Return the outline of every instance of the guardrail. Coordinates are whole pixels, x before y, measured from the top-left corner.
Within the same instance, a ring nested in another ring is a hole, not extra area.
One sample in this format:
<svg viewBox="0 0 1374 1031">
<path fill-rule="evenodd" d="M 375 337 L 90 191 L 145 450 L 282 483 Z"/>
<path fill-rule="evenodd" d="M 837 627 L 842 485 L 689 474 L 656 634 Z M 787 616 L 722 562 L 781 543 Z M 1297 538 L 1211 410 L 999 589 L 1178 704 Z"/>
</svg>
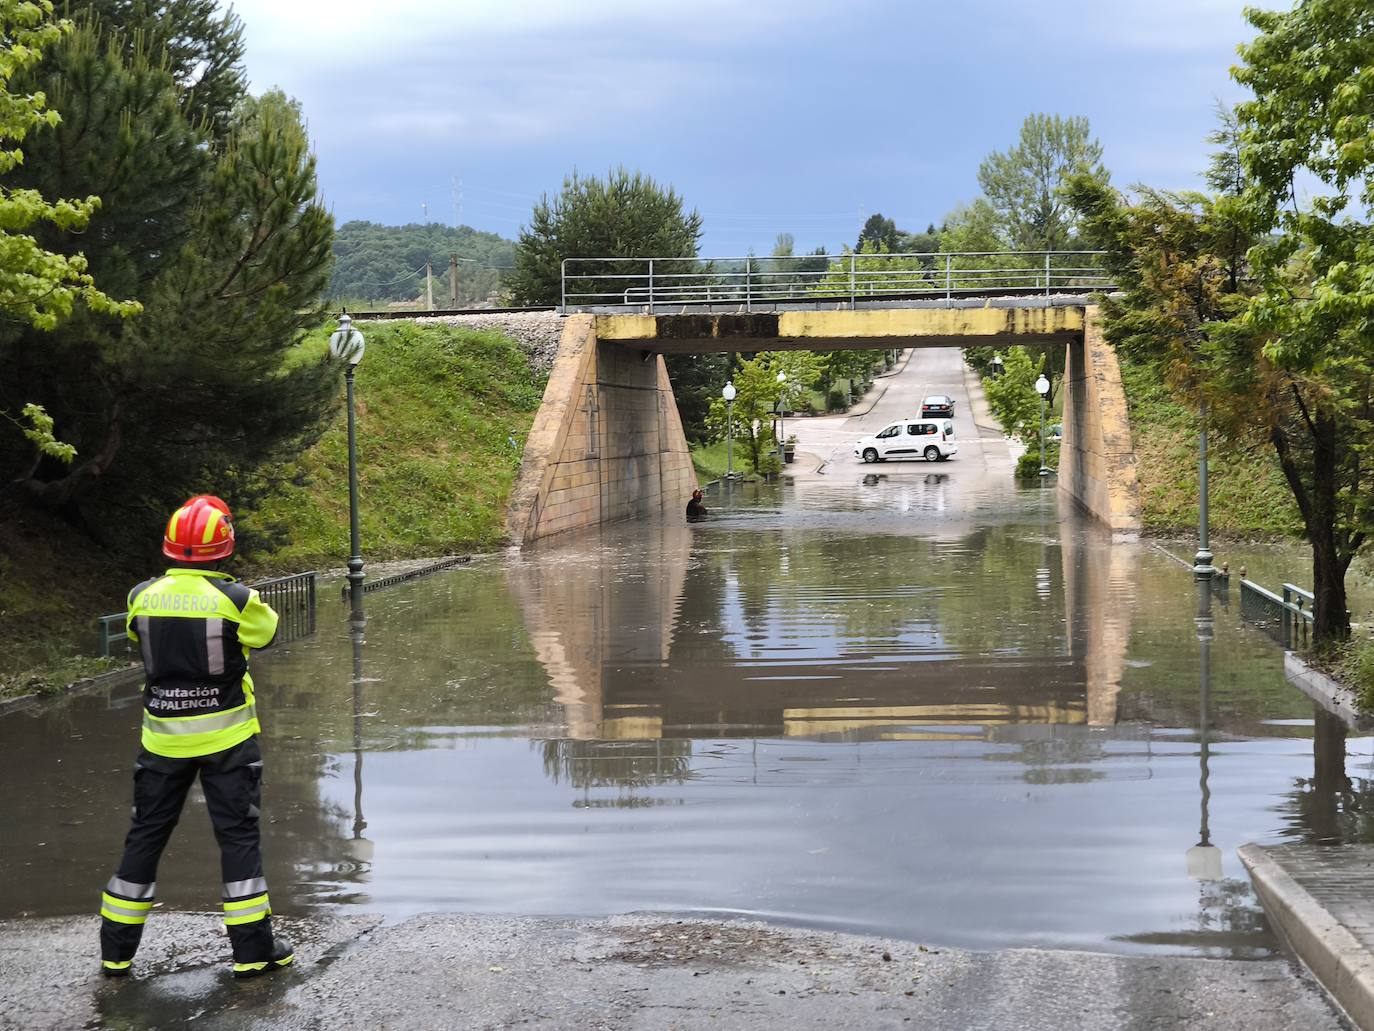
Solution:
<svg viewBox="0 0 1374 1031">
<path fill-rule="evenodd" d="M 316 628 L 316 573 L 311 571 L 247 584 L 258 591 L 263 600 L 277 612 L 279 619 L 277 635 L 273 644 L 297 639 L 313 634 Z M 111 646 L 123 640 L 127 651 L 129 644 L 126 632 L 127 611 L 99 617 L 100 657 L 110 657 Z"/>
<path fill-rule="evenodd" d="M 1314 594 L 1290 583 L 1283 583 L 1281 596 L 1249 580 L 1240 579 L 1241 617 L 1255 624 L 1284 648 L 1290 649 L 1309 640 L 1313 614 Z"/>
<path fill-rule="evenodd" d="M 365 582 L 362 588 L 364 594 L 402 583 L 446 569 L 461 565 L 468 564 L 471 560 L 470 556 L 457 556 L 428 564 L 422 567 Z M 343 596 L 347 598 L 348 587 L 343 585 Z"/>
<path fill-rule="evenodd" d="M 1037 295 L 1107 289 L 1114 285 L 1101 266 L 1101 251 L 1017 251 L 988 252 L 865 254 L 684 258 L 658 257 L 628 258 L 594 257 L 564 259 L 561 266 L 561 311 L 595 309 L 642 310 L 652 315 L 658 308 L 690 305 L 731 304 L 750 312 L 757 306 L 786 302 L 837 300 L 854 307 L 861 301 L 905 298 L 952 301 L 958 296 L 996 292 Z"/>
</svg>

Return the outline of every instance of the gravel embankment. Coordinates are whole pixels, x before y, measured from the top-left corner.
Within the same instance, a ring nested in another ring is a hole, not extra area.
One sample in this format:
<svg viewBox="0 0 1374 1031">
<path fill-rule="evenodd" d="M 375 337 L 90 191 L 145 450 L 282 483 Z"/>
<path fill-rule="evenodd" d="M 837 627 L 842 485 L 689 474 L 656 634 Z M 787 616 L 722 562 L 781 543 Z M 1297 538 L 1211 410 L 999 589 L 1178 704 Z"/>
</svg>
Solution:
<svg viewBox="0 0 1374 1031">
<path fill-rule="evenodd" d="M 417 317 L 414 321 L 419 324 L 434 323 L 482 329 L 493 328 L 501 330 L 521 343 L 529 355 L 532 363 L 538 372 L 547 373 L 552 367 L 563 325 L 563 317 L 554 312 L 527 312 L 520 313 L 467 314 L 430 317 Z"/>
</svg>

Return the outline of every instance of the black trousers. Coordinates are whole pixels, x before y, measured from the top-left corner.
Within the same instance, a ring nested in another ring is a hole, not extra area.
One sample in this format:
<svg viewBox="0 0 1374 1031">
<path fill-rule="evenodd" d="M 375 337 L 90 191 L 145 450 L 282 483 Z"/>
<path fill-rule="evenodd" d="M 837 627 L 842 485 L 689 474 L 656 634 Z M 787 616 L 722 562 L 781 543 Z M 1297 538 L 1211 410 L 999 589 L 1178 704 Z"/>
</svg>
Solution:
<svg viewBox="0 0 1374 1031">
<path fill-rule="evenodd" d="M 101 948 L 104 962 L 125 964 L 133 959 L 154 899 L 158 862 L 179 820 L 188 791 L 198 775 L 221 854 L 223 905 L 235 963 L 254 963 L 270 959 L 273 943 L 266 883 L 263 874 L 259 826 L 262 762 L 256 737 L 216 754 L 191 758 L 170 758 L 141 750 L 135 767 L 133 818 L 117 873 L 108 883 L 102 897 Z"/>
</svg>

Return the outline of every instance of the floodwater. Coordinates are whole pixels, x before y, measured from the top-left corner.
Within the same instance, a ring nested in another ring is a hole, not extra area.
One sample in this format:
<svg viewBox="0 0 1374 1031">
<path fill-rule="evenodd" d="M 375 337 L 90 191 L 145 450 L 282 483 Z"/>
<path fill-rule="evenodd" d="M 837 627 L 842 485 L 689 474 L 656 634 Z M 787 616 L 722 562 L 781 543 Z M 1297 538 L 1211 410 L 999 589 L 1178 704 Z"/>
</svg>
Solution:
<svg viewBox="0 0 1374 1031">
<path fill-rule="evenodd" d="M 366 630 L 354 634 L 334 591 L 321 590 L 320 633 L 255 658 L 267 767 L 264 831 L 274 906 L 278 910 L 596 915 L 642 910 L 749 917 L 977 948 L 1033 946 L 1256 958 L 1277 949 L 1234 849 L 1245 842 L 1374 840 L 1369 818 L 1371 739 L 1346 735 L 1283 679 L 1279 649 L 1239 622 L 1237 598 L 1199 593 L 1183 569 L 1148 545 L 1113 545 L 1091 526 L 1060 520 L 1055 491 L 984 486 L 917 468 L 860 485 L 807 482 L 738 487 L 702 525 L 626 524 L 517 556 L 497 556 L 369 596 Z M 0 718 L 1 917 L 92 912 L 126 826 L 139 711 L 136 687 L 91 694 Z M 213 909 L 220 876 L 207 818 L 197 793 L 162 865 L 158 898 L 169 908 Z"/>
</svg>

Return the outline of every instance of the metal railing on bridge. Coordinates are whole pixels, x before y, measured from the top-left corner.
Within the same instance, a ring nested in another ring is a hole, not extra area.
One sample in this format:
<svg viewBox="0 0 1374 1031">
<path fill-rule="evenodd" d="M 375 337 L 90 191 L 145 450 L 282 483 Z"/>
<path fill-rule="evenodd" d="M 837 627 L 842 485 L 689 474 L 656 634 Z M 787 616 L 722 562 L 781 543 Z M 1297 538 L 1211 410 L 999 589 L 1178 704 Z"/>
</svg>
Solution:
<svg viewBox="0 0 1374 1031">
<path fill-rule="evenodd" d="M 680 258 L 656 257 L 633 258 L 581 257 L 563 259 L 561 270 L 561 310 L 639 311 L 651 314 L 667 310 L 720 306 L 746 312 L 796 304 L 843 302 L 852 308 L 866 302 L 914 300 L 950 303 L 961 297 L 1001 294 L 1009 296 L 1079 294 L 1112 288 L 1112 281 L 1101 265 L 1102 251 L 1015 251 L 1007 252 L 910 253 Z"/>
<path fill-rule="evenodd" d="M 279 619 L 277 635 L 273 643 L 281 643 L 301 638 L 314 633 L 316 628 L 316 573 L 312 571 L 248 584 L 258 591 L 261 598 L 277 612 Z M 127 611 L 99 617 L 100 657 L 110 657 L 112 646 L 124 640 L 127 648 L 126 624 Z"/>
<path fill-rule="evenodd" d="M 1240 579 L 1241 616 L 1261 629 L 1287 650 L 1310 641 L 1310 629 L 1314 616 L 1314 594 L 1290 583 L 1283 583 L 1281 596 L 1247 579 Z"/>
</svg>

